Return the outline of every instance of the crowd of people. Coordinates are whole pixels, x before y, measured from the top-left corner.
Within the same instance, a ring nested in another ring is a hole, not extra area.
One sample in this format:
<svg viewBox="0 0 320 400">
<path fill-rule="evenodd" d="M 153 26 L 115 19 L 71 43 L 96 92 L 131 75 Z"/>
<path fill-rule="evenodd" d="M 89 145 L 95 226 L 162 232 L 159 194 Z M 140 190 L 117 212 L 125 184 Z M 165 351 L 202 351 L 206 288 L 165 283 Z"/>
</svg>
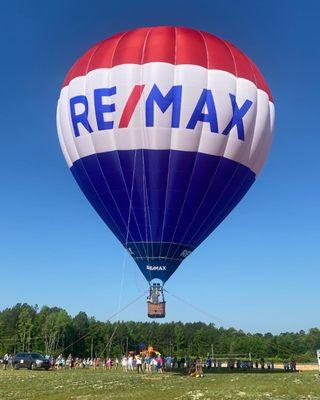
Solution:
<svg viewBox="0 0 320 400">
<path fill-rule="evenodd" d="M 127 355 L 124 355 L 120 358 L 112 358 L 108 357 L 103 359 L 99 358 L 75 358 L 70 354 L 66 358 L 61 354 L 55 359 L 53 355 L 48 356 L 50 363 L 52 369 L 75 368 L 93 368 L 91 369 L 102 368 L 108 370 L 121 368 L 126 373 L 131 371 L 135 371 L 138 373 L 144 373 L 148 374 L 157 373 L 161 374 L 165 371 L 178 368 L 185 368 L 190 376 L 203 376 L 203 368 L 208 366 L 198 357 L 193 360 L 185 357 L 179 358 L 170 356 L 164 357 L 159 353 L 145 352 L 138 354 L 131 352 Z"/>
<path fill-rule="evenodd" d="M 297 368 L 296 361 L 294 360 L 290 361 L 290 362 L 288 361 L 284 361 L 283 364 L 284 371 L 289 372 L 296 372 L 297 370 Z"/>
<path fill-rule="evenodd" d="M 109 357 L 103 358 L 96 357 L 86 358 L 74 357 L 70 353 L 66 358 L 63 354 L 59 354 L 56 358 L 53 354 L 44 356 L 50 361 L 51 369 L 70 369 L 74 368 L 91 369 L 103 368 L 105 370 L 116 369 L 120 368 L 125 372 L 135 371 L 138 373 L 145 373 L 150 374 L 155 372 L 160 373 L 173 369 L 185 369 L 190 376 L 203 376 L 203 370 L 227 368 L 231 371 L 235 370 L 250 371 L 255 369 L 266 370 L 275 370 L 275 365 L 273 361 L 265 361 L 264 358 L 255 361 L 238 359 L 227 359 L 229 360 L 216 359 L 208 356 L 204 359 L 197 357 L 193 359 L 187 356 L 179 358 L 169 355 L 165 357 L 158 352 L 152 351 L 143 351 L 138 354 L 131 352 L 127 355 L 120 357 L 113 358 Z M 287 372 L 293 372 L 297 371 L 296 362 L 292 360 L 290 361 L 283 361 L 283 369 Z M 13 355 L 6 353 L 2 359 L 3 368 L 6 369 L 12 367 L 13 359 Z"/>
<path fill-rule="evenodd" d="M 236 369 L 247 370 L 259 369 L 263 370 L 265 369 L 272 370 L 276 369 L 273 361 L 265 361 L 263 357 L 259 360 L 254 361 L 250 360 L 228 360 L 227 363 L 227 368 L 230 370 Z"/>
</svg>

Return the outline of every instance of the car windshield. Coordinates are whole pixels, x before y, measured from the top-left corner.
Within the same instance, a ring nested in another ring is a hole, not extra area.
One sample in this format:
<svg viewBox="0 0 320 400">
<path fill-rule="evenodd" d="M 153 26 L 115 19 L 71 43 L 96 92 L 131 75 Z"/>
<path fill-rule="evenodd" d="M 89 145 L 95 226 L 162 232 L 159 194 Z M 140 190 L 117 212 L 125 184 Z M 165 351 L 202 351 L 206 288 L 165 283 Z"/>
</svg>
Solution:
<svg viewBox="0 0 320 400">
<path fill-rule="evenodd" d="M 44 357 L 39 353 L 31 353 L 32 358 L 43 359 Z"/>
</svg>

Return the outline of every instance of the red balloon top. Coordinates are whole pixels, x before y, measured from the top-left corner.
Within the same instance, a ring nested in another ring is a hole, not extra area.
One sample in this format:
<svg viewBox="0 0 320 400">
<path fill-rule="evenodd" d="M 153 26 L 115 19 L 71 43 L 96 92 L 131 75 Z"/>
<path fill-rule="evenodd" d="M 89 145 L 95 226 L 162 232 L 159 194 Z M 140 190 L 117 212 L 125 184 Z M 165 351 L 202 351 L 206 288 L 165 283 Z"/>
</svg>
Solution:
<svg viewBox="0 0 320 400">
<path fill-rule="evenodd" d="M 109 68 L 123 64 L 144 64 L 152 62 L 163 62 L 175 65 L 187 64 L 196 65 L 209 69 L 221 70 L 251 81 L 260 89 L 266 92 L 272 102 L 272 96 L 269 88 L 258 68 L 247 56 L 231 43 L 209 33 L 198 30 L 182 27 L 161 26 L 140 28 L 116 34 L 98 43 L 92 47 L 81 57 L 77 61 L 69 71 L 62 85 L 67 86 L 72 79 L 84 75 L 93 70 L 100 68 Z"/>
</svg>

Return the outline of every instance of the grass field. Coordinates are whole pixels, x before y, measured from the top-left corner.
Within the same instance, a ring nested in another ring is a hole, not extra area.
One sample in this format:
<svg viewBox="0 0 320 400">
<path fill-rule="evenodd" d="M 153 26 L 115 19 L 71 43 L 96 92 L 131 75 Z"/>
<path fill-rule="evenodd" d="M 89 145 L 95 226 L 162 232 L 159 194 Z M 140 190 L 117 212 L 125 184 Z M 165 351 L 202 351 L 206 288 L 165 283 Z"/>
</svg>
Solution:
<svg viewBox="0 0 320 400">
<path fill-rule="evenodd" d="M 57 400 L 126 399 L 175 400 L 238 399 L 267 399 L 292 400 L 297 399 L 320 400 L 320 379 L 316 372 L 289 373 L 231 373 L 227 372 L 213 373 L 207 373 L 204 378 L 191 378 L 179 373 L 172 372 L 161 375 L 157 373 L 151 376 L 139 375 L 135 372 L 125 374 L 120 371 L 84 370 L 35 371 L 23 370 L 17 371 L 13 370 L 5 371 L 0 370 L 0 400 L 25 400 L 32 399 L 37 400 L 48 399 Z"/>
</svg>

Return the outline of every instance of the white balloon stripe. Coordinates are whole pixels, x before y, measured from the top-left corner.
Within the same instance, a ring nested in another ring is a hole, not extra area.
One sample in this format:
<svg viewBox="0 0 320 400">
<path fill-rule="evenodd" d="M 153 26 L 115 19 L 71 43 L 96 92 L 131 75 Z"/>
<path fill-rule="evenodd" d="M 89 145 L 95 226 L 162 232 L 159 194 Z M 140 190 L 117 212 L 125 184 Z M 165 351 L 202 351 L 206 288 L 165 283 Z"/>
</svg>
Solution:
<svg viewBox="0 0 320 400">
<path fill-rule="evenodd" d="M 190 65 L 175 65 L 157 62 L 140 65 L 132 64 L 119 65 L 112 68 L 103 68 L 91 71 L 87 75 L 74 78 L 61 92 L 56 118 L 60 121 L 60 142 L 69 167 L 80 158 L 94 154 L 120 150 L 132 150 L 139 149 L 197 151 L 201 153 L 226 157 L 250 168 L 254 173 L 258 174 L 266 158 L 272 137 L 273 118 L 269 119 L 274 107 L 266 92 L 257 88 L 253 82 L 224 71 L 216 70 L 208 70 L 200 66 Z M 126 107 L 129 97 L 134 92 L 132 104 Z M 207 88 L 203 81 L 204 71 L 207 75 Z M 121 119 L 127 123 L 119 127 Z M 264 150 L 258 145 L 264 142 Z M 128 115 L 123 116 L 125 108 Z M 174 85 L 171 76 L 175 76 Z M 233 90 L 237 86 L 237 93 Z"/>
</svg>

